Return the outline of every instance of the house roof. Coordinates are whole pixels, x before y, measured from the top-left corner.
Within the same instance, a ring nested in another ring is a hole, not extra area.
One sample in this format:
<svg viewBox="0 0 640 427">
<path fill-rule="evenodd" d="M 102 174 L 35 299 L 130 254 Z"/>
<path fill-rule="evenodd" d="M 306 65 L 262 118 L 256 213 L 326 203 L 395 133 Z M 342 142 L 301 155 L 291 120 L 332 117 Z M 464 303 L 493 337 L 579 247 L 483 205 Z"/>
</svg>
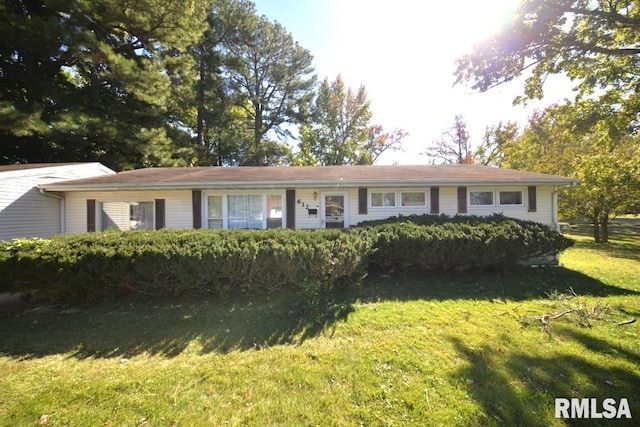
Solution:
<svg viewBox="0 0 640 427">
<path fill-rule="evenodd" d="M 531 172 L 474 165 L 442 165 L 396 166 L 369 165 L 365 166 L 263 167 L 184 167 L 139 169 L 113 174 L 41 185 L 45 190 L 54 191 L 119 190 L 168 189 L 260 188 L 366 186 L 414 186 L 499 185 L 568 185 L 576 183 L 575 179 L 559 176 Z"/>
</svg>

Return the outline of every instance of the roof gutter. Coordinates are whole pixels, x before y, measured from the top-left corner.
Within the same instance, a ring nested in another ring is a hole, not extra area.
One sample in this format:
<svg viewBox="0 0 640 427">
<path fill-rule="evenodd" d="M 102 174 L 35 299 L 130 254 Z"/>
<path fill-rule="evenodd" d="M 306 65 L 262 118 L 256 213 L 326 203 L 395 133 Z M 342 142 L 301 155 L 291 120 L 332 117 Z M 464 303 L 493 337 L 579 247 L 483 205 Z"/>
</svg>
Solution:
<svg viewBox="0 0 640 427">
<path fill-rule="evenodd" d="M 48 192 L 42 188 L 38 188 L 39 192 L 44 196 L 56 199 L 60 201 L 60 233 L 62 234 L 66 233 L 66 207 L 65 198 L 62 196 L 54 194 Z"/>
<path fill-rule="evenodd" d="M 575 185 L 574 181 L 561 182 L 555 181 L 541 181 L 537 182 L 531 181 L 443 181 L 433 182 L 404 180 L 401 184 L 397 181 L 380 180 L 370 181 L 350 181 L 346 182 L 335 180 L 328 181 L 273 181 L 269 182 L 259 181 L 223 181 L 207 182 L 203 181 L 170 183 L 155 183 L 147 185 L 139 183 L 83 185 L 39 185 L 40 190 L 53 191 L 116 191 L 169 190 L 213 189 L 270 189 L 295 188 L 323 188 L 372 187 L 384 188 L 393 187 L 440 187 L 471 186 L 475 187 L 492 186 L 504 186 L 545 185 L 556 186 Z"/>
</svg>

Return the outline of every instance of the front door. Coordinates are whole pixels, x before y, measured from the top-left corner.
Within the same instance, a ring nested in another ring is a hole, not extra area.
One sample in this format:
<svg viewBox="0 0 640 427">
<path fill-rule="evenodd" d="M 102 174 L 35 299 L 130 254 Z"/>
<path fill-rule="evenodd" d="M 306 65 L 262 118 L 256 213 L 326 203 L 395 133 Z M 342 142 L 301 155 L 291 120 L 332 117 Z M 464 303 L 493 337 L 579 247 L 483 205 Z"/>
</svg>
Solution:
<svg viewBox="0 0 640 427">
<path fill-rule="evenodd" d="M 323 219 L 326 228 L 345 228 L 345 195 L 341 194 L 324 195 Z"/>
</svg>

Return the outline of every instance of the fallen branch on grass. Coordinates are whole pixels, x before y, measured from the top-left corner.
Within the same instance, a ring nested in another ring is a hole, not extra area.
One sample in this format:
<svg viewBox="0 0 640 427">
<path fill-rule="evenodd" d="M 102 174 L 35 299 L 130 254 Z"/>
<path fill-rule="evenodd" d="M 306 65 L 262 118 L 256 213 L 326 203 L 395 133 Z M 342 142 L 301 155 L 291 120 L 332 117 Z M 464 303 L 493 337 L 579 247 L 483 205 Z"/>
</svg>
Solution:
<svg viewBox="0 0 640 427">
<path fill-rule="evenodd" d="M 554 315 L 555 314 L 550 314 L 548 313 L 543 315 L 538 318 L 533 319 L 540 320 L 543 326 L 542 326 L 545 331 L 549 333 L 550 332 L 549 327 L 549 321 L 554 320 L 555 320 L 566 315 L 568 315 L 578 310 L 579 309 L 569 309 Z"/>
<path fill-rule="evenodd" d="M 631 324 L 636 322 L 636 318 L 634 318 L 624 321 L 613 323 L 616 325 L 621 326 L 619 325 L 624 325 Z"/>
</svg>

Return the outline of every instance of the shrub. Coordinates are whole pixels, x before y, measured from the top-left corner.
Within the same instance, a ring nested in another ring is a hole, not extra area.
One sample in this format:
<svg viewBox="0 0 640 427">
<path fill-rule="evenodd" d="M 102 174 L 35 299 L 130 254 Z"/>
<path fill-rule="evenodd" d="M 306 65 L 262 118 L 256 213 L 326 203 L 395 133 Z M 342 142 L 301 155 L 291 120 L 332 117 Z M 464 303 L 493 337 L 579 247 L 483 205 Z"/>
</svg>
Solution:
<svg viewBox="0 0 640 427">
<path fill-rule="evenodd" d="M 331 287 L 344 280 L 357 279 L 365 270 L 363 266 L 372 245 L 371 236 L 365 233 L 346 233 L 336 230 L 298 231 L 280 230 L 162 230 L 148 231 L 107 232 L 60 236 L 50 239 L 17 239 L 0 245 L 0 292 L 21 292 L 36 291 L 51 298 L 79 299 L 113 295 L 125 292 L 158 293 L 173 293 L 209 290 L 219 294 L 276 291 L 297 292 L 310 295 Z"/>
<path fill-rule="evenodd" d="M 403 272 L 414 270 L 419 271 L 483 268 L 501 268 L 527 262 L 534 258 L 557 253 L 574 244 L 571 240 L 543 225 L 535 222 L 512 219 L 499 215 L 488 217 L 469 217 L 457 216 L 448 220 L 446 216 L 423 215 L 396 218 L 368 223 L 373 225 L 367 227 L 373 234 L 375 239 L 374 250 L 369 259 L 370 265 L 381 270 Z"/>
<path fill-rule="evenodd" d="M 516 220 L 497 215 L 490 217 L 454 217 L 423 215 L 397 218 L 374 222 L 347 232 L 336 230 L 178 230 L 107 232 L 60 236 L 50 239 L 16 239 L 0 244 L 0 292 L 36 292 L 49 298 L 88 299 L 125 293 L 179 293 L 191 291 L 210 291 L 220 295 L 280 291 L 310 296 L 343 283 L 362 279 L 369 266 L 389 272 L 423 271 L 482 268 L 500 268 L 521 263 L 542 255 L 554 254 L 570 246 L 573 242 L 543 225 L 533 222 Z"/>
</svg>

